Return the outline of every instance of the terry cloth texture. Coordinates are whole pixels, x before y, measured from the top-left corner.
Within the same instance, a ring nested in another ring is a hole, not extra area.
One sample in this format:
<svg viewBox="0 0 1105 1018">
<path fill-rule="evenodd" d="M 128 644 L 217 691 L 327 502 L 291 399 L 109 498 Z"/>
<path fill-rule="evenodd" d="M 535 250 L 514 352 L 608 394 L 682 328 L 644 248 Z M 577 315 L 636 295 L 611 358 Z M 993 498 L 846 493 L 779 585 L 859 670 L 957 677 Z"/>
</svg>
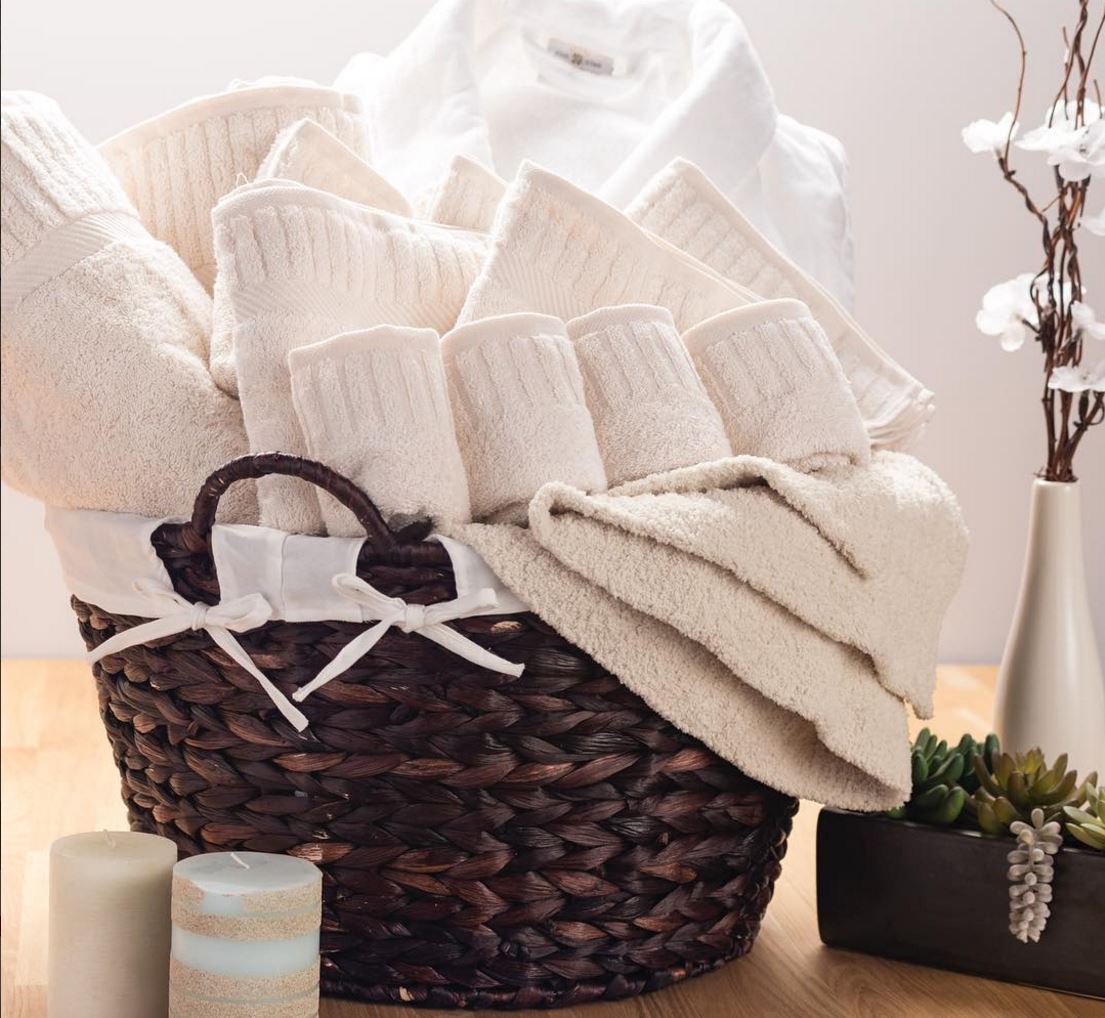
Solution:
<svg viewBox="0 0 1105 1018">
<path fill-rule="evenodd" d="M 795 795 L 857 810 L 886 809 L 902 801 L 911 789 L 905 699 L 923 716 L 930 716 L 939 626 L 965 562 L 966 534 L 954 497 L 933 473 L 908 456 L 883 451 L 868 468 L 842 467 L 811 476 L 767 460 L 745 457 L 680 470 L 591 496 L 562 484 L 547 484 L 530 504 L 528 532 L 511 526 L 466 525 L 452 535 L 474 546 L 505 583 L 561 634 L 587 651 L 664 716 L 761 781 Z"/>
<path fill-rule="evenodd" d="M 211 301 L 176 254 L 148 234 L 106 163 L 49 99 L 29 93 L 4 93 L 2 104 L 2 194 L 3 416 L 3 476 L 11 485 L 50 505 L 166 516 L 187 513 L 207 474 L 247 449 L 239 405 L 214 387 L 206 363 Z M 256 520 L 256 505 L 247 486 L 239 485 L 223 500 L 224 518 L 245 522 Z"/>
<path fill-rule="evenodd" d="M 251 449 L 307 455 L 308 449 L 292 407 L 287 357 L 290 351 L 348 331 L 386 324 L 432 328 L 440 332 L 452 326 L 485 252 L 486 242 L 479 235 L 400 217 L 362 206 L 302 185 L 275 180 L 243 186 L 224 199 L 214 211 L 216 249 L 220 279 L 233 323 L 233 340 L 243 411 Z M 263 524 L 296 533 L 319 533 L 323 527 L 319 501 L 312 488 L 291 478 L 269 477 L 258 482 Z"/>
<path fill-rule="evenodd" d="M 438 522 L 467 522 L 470 518 L 467 481 L 453 426 L 438 334 L 430 329 L 381 326 L 363 331 L 346 333 L 290 352 L 288 358 L 295 409 L 311 457 L 324 462 L 358 484 L 396 526 L 429 517 Z M 325 493 L 319 493 L 327 534 L 347 537 L 362 533 L 351 513 Z"/>
<path fill-rule="evenodd" d="M 631 222 L 621 212 L 553 174 L 527 163 L 522 167 L 503 200 L 492 235 L 492 250 L 462 310 L 461 323 L 499 314 L 530 311 L 554 315 L 567 320 L 610 305 L 638 302 L 668 308 L 681 331 L 716 313 L 747 303 L 755 297 Z"/>
<path fill-rule="evenodd" d="M 460 448 L 467 471 L 473 516 L 480 519 L 523 521 L 527 502 L 543 484 L 556 479 L 590 491 L 607 487 L 592 421 L 585 402 L 579 368 L 562 322 L 549 316 L 521 312 L 459 326 L 442 339 L 442 349 Z"/>
<path fill-rule="evenodd" d="M 432 196 L 426 215 L 431 221 L 485 233 L 491 231 L 498 206 L 508 188 L 506 182 L 474 160 L 458 155 L 451 162 L 442 181 Z"/>
<path fill-rule="evenodd" d="M 100 149 L 133 202 L 151 234 L 173 247 L 209 290 L 215 275 L 211 219 L 212 210 L 219 200 L 242 181 L 251 181 L 281 131 L 303 118 L 316 121 L 360 157 L 367 153 L 367 134 L 360 99 L 346 93 L 293 79 L 267 79 L 257 82 L 235 82 L 224 93 L 195 99 L 124 131 L 104 143 Z"/>
<path fill-rule="evenodd" d="M 732 456 L 732 451 L 720 416 L 710 400 L 666 309 L 647 305 L 621 305 L 595 311 L 568 322 L 567 327 L 581 370 L 587 403 L 592 416 L 609 486 L 614 486 L 652 474 Z"/>
<path fill-rule="evenodd" d="M 734 452 L 778 460 L 801 470 L 816 470 L 835 463 L 867 464 L 870 457 L 870 444 L 850 388 L 822 330 L 805 305 L 795 300 L 772 300 L 716 315 L 685 333 L 683 339 L 710 396 L 720 413 Z"/>
<path fill-rule="evenodd" d="M 934 395 L 889 357 L 824 288 L 799 268 L 765 238 L 695 165 L 678 158 L 646 186 L 626 212 L 632 220 L 713 268 L 729 280 L 745 286 L 766 299 L 792 297 L 804 302 L 824 329 L 853 390 L 872 444 L 877 448 L 905 449 L 916 441 L 934 409 Z"/>
</svg>

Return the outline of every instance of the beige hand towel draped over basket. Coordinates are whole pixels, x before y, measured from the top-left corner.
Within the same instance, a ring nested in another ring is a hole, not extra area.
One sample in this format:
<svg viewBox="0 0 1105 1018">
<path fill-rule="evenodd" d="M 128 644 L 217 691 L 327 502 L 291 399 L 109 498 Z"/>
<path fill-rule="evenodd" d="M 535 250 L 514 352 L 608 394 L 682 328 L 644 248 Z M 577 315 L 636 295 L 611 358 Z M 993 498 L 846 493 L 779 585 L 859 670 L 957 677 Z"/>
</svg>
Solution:
<svg viewBox="0 0 1105 1018">
<path fill-rule="evenodd" d="M 553 1007 L 637 995 L 714 968 L 750 949 L 771 896 L 797 802 L 753 780 L 665 721 L 603 668 L 532 614 L 462 618 L 448 624 L 479 645 L 526 668 L 520 677 L 480 668 L 419 635 L 391 628 L 361 661 L 300 704 L 309 726 L 297 732 L 251 676 L 201 630 L 168 636 L 107 655 L 94 665 L 102 715 L 120 772 L 131 828 L 170 837 L 186 855 L 213 850 L 279 851 L 311 860 L 324 870 L 322 992 L 369 1001 L 475 1008 Z M 364 492 L 323 465 L 279 453 L 236 459 L 212 475 L 200 490 L 190 522 L 163 524 L 152 539 L 179 595 L 194 604 L 215 605 L 220 597 L 209 541 L 218 501 L 233 482 L 275 473 L 299 477 L 329 492 L 353 512 L 367 534 L 357 574 L 382 593 L 415 605 L 430 605 L 456 597 L 449 556 L 418 527 L 393 534 Z M 286 697 L 315 677 L 365 626 L 357 622 L 268 623 L 236 637 L 253 662 Z M 145 620 L 119 616 L 73 598 L 88 649 Z"/>
</svg>

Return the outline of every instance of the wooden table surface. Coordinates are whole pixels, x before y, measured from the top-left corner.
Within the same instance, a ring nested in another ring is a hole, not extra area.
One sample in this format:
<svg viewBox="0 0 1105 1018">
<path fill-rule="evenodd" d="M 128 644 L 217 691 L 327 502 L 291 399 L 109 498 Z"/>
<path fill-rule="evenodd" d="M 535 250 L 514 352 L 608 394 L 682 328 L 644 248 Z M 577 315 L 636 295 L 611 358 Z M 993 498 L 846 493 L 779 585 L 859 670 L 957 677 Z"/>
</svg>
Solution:
<svg viewBox="0 0 1105 1018">
<path fill-rule="evenodd" d="M 1105 1014 L 1104 1003 L 824 948 L 820 943 L 816 927 L 814 836 L 817 806 L 804 802 L 796 819 L 782 875 L 752 954 L 712 973 L 642 998 L 556 1011 L 558 1018 L 887 1018 L 1070 1018 Z M 10 661 L 2 666 L 2 860 L 2 1018 L 44 1018 L 45 1008 L 48 846 L 54 839 L 73 832 L 126 826 L 118 779 L 96 709 L 94 688 L 88 666 L 81 662 Z M 979 735 L 988 730 L 994 679 L 993 668 L 944 666 L 940 671 L 933 730 L 954 741 L 965 729 Z M 321 1018 L 409 1018 L 450 1013 L 326 1000 L 321 1007 Z"/>
</svg>

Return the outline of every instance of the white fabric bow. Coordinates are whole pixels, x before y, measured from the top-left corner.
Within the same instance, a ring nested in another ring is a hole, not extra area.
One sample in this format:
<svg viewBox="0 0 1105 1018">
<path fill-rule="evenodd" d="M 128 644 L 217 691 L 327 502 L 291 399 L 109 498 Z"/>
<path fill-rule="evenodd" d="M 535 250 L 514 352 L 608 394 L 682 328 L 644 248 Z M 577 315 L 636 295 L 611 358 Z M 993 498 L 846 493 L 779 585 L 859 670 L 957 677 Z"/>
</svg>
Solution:
<svg viewBox="0 0 1105 1018">
<path fill-rule="evenodd" d="M 106 656 L 139 644 L 191 630 L 205 630 L 216 644 L 233 660 L 256 679 L 284 718 L 300 732 L 308 726 L 308 720 L 256 666 L 231 632 L 245 632 L 259 627 L 272 617 L 272 607 L 261 594 L 256 593 L 212 606 L 190 602 L 174 591 L 139 580 L 134 588 L 149 597 L 152 603 L 161 602 L 165 609 L 150 621 L 134 626 L 115 635 L 87 654 L 88 660 L 93 663 Z"/>
<path fill-rule="evenodd" d="M 351 667 L 372 649 L 393 625 L 406 633 L 417 633 L 478 666 L 502 673 L 517 676 L 522 674 L 524 665 L 508 661 L 490 652 L 443 623 L 471 615 L 484 609 L 496 607 L 498 602 L 495 592 L 488 587 L 452 600 L 427 606 L 406 603 L 402 599 L 385 595 L 354 574 L 344 573 L 334 577 L 332 583 L 338 592 L 361 606 L 363 619 L 378 622 L 349 642 L 314 679 L 294 692 L 292 698 L 299 702 Z"/>
</svg>

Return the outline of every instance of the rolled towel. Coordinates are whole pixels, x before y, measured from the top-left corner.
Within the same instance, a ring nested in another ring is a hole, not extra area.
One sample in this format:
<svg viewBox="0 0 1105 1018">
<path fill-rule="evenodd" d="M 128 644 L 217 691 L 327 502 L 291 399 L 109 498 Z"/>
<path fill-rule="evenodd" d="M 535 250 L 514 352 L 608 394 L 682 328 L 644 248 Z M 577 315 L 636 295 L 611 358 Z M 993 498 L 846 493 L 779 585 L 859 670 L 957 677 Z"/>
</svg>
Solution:
<svg viewBox="0 0 1105 1018">
<path fill-rule="evenodd" d="M 187 513 L 206 475 L 248 449 L 239 406 L 214 386 L 206 365 L 206 340 L 211 318 L 210 299 L 175 253 L 149 235 L 105 162 L 48 98 L 28 93 L 5 93 L 2 100 L 2 179 L 3 475 L 15 487 L 51 505 L 163 516 Z M 236 484 L 223 500 L 221 518 L 251 523 L 257 516 L 251 488 Z"/>
<path fill-rule="evenodd" d="M 326 463 L 360 485 L 390 522 L 402 524 L 430 516 L 439 526 L 470 521 L 467 481 L 453 425 L 438 334 L 430 329 L 381 326 L 366 330 L 346 333 L 290 352 L 288 358 L 295 411 L 311 456 Z M 325 493 L 319 493 L 327 533 L 348 537 L 361 532 L 350 512 Z"/>
<path fill-rule="evenodd" d="M 458 154 L 453 159 L 442 182 L 432 196 L 426 217 L 434 222 L 486 233 L 491 231 L 498 207 L 507 189 L 506 182 L 474 160 Z"/>
<path fill-rule="evenodd" d="M 588 491 L 605 490 L 606 480 L 590 414 L 586 406 L 578 363 L 562 322 L 545 314 L 521 313 L 480 320 L 455 329 L 441 340 L 459 444 L 467 471 L 473 517 L 501 522 L 524 523 L 529 500 L 543 484 L 556 479 Z"/>
<path fill-rule="evenodd" d="M 566 327 L 580 365 L 587 405 L 592 416 L 609 487 L 657 473 L 732 456 L 732 451 L 719 415 L 709 398 L 673 323 L 669 310 L 649 305 L 623 305 L 598 310 L 570 321 Z"/>
<path fill-rule="evenodd" d="M 628 303 L 646 303 L 668 308 L 681 331 L 718 312 L 747 303 L 755 297 L 631 222 L 620 212 L 562 178 L 525 162 L 503 200 L 492 235 L 492 250 L 459 318 L 464 323 L 493 315 L 527 310 L 555 315 L 567 320 L 605 306 Z"/>
<path fill-rule="evenodd" d="M 722 417 L 734 453 L 767 457 L 807 472 L 840 463 L 868 464 L 871 449 L 853 394 L 821 327 L 803 303 L 788 299 L 762 302 L 715 316 L 685 333 L 683 338 L 707 390 Z"/>
<path fill-rule="evenodd" d="M 367 133 L 360 100 L 349 94 L 300 80 L 275 78 L 254 82 L 236 82 L 221 94 L 198 98 L 135 126 L 104 142 L 100 149 L 126 190 L 151 234 L 173 247 L 207 288 L 211 287 L 215 274 L 210 213 L 219 200 L 244 179 L 251 182 L 281 131 L 303 118 L 315 120 L 359 156 L 367 154 Z"/>
<path fill-rule="evenodd" d="M 893 360 L 828 292 L 773 246 L 710 181 L 697 166 L 678 158 L 650 182 L 626 212 L 639 225 L 697 258 L 728 279 L 750 289 L 764 299 L 795 297 L 805 303 L 825 330 L 854 393 L 874 447 L 900 449 L 912 446 L 934 411 L 934 395 Z"/>
<path fill-rule="evenodd" d="M 486 241 L 479 235 L 396 216 L 362 206 L 302 185 L 277 181 L 242 186 L 222 201 L 213 213 L 219 282 L 233 320 L 233 340 L 243 410 L 251 447 L 255 452 L 277 450 L 304 455 L 309 451 L 292 407 L 288 360 L 289 351 L 348 331 L 386 324 L 432 328 L 442 332 L 452 326 L 485 253 Z M 271 476 L 258 482 L 262 522 L 275 528 L 300 533 L 321 533 L 323 520 L 315 490 L 293 479 Z"/>
</svg>

